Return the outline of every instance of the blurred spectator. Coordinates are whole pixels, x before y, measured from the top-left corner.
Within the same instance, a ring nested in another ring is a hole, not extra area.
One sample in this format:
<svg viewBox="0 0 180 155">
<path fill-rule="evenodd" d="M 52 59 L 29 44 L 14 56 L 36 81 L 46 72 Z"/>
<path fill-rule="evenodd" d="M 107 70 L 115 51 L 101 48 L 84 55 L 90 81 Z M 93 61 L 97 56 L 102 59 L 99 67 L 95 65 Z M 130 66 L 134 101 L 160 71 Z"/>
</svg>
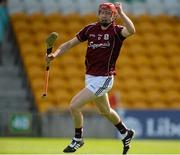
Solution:
<svg viewBox="0 0 180 155">
<path fill-rule="evenodd" d="M 8 19 L 7 11 L 6 6 L 6 1 L 4 0 L 0 0 L 0 66 L 2 63 L 2 44 L 5 32 L 5 28 L 7 27 Z"/>
</svg>

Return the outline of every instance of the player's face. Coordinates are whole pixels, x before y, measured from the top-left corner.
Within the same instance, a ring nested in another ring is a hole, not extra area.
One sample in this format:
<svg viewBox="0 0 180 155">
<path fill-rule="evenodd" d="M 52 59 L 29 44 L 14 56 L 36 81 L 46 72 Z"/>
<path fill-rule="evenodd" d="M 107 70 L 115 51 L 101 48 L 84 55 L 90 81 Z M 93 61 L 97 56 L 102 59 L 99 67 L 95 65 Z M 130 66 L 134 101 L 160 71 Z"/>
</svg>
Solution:
<svg viewBox="0 0 180 155">
<path fill-rule="evenodd" d="M 106 27 L 107 26 L 112 22 L 112 11 L 110 10 L 105 10 L 101 9 L 99 13 L 99 21 L 101 25 Z"/>
</svg>

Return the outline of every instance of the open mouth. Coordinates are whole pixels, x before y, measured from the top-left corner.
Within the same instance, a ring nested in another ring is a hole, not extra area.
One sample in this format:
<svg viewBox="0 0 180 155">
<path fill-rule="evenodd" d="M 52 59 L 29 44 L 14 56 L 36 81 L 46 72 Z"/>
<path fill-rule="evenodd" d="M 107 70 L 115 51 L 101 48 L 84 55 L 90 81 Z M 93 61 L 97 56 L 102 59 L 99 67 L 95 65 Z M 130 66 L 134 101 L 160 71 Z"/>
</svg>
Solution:
<svg viewBox="0 0 180 155">
<path fill-rule="evenodd" d="M 100 21 L 104 22 L 107 22 L 107 19 L 103 19 Z"/>
<path fill-rule="evenodd" d="M 100 24 L 105 27 L 109 25 L 110 23 L 106 20 L 102 20 L 101 19 Z"/>
</svg>

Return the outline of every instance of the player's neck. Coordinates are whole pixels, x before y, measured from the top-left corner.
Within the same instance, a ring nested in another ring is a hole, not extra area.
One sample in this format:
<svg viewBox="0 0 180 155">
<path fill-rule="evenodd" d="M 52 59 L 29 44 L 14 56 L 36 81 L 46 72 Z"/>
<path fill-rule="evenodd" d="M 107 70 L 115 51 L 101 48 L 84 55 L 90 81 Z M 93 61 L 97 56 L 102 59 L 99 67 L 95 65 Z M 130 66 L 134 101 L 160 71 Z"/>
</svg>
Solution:
<svg viewBox="0 0 180 155">
<path fill-rule="evenodd" d="M 112 24 L 110 24 L 107 26 L 106 27 L 101 25 L 101 29 L 103 30 L 107 30 L 110 26 Z"/>
</svg>

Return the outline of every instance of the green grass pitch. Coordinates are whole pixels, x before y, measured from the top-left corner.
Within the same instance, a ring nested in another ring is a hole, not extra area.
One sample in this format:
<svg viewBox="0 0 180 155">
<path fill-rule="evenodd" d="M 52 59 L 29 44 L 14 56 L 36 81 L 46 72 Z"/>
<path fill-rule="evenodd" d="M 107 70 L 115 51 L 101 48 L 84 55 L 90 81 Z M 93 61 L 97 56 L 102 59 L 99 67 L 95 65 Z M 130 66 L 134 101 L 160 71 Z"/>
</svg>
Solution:
<svg viewBox="0 0 180 155">
<path fill-rule="evenodd" d="M 0 154 L 63 154 L 62 150 L 63 150 L 70 141 L 70 139 L 58 138 L 0 138 Z M 180 154 L 180 140 L 133 140 L 131 149 L 128 154 Z M 85 145 L 76 152 L 75 154 L 121 154 L 122 150 L 122 144 L 120 140 L 114 139 L 91 139 L 85 138 Z"/>
</svg>

